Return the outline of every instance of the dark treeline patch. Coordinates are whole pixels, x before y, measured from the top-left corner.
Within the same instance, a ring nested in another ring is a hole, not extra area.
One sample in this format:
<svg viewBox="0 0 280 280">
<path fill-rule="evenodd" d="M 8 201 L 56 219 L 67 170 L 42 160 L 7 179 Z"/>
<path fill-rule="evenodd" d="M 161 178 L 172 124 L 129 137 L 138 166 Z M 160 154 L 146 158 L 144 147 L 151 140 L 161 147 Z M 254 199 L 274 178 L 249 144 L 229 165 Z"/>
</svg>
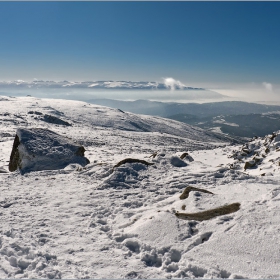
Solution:
<svg viewBox="0 0 280 280">
<path fill-rule="evenodd" d="M 116 164 L 113 168 L 115 168 L 127 163 L 139 163 L 149 166 L 149 165 L 153 165 L 155 163 L 151 163 L 144 160 L 129 158 L 125 158 L 127 159 L 122 160 Z"/>
<path fill-rule="evenodd" d="M 189 197 L 189 193 L 192 191 L 196 191 L 210 194 L 214 194 L 213 193 L 204 189 L 202 189 L 194 187 L 188 186 L 188 188 L 187 186 L 181 195 L 180 196 L 181 201 L 183 199 L 185 199 Z"/>
<path fill-rule="evenodd" d="M 219 216 L 233 213 L 239 210 L 240 208 L 240 203 L 234 203 L 232 204 L 226 205 L 216 208 L 200 212 L 196 213 L 178 213 L 180 212 L 175 213 L 176 217 L 181 218 L 179 219 L 191 220 L 202 221 L 211 219 L 216 217 Z"/>
</svg>

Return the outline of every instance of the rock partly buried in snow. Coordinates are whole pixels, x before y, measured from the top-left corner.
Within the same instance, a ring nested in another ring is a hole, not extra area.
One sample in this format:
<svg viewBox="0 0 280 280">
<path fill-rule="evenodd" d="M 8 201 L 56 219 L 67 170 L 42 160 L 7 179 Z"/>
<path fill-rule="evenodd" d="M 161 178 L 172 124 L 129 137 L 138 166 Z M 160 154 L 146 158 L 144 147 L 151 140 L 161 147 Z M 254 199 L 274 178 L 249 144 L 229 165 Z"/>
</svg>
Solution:
<svg viewBox="0 0 280 280">
<path fill-rule="evenodd" d="M 180 157 L 180 159 L 185 160 L 183 159 L 187 159 L 190 163 L 191 162 L 195 160 L 186 152 L 184 152 Z"/>
<path fill-rule="evenodd" d="M 245 170 L 249 168 L 254 167 L 256 164 L 257 163 L 253 160 L 245 162 L 244 169 Z"/>
<path fill-rule="evenodd" d="M 202 221 L 211 219 L 216 217 L 219 216 L 233 213 L 239 210 L 240 208 L 240 203 L 233 203 L 229 205 L 224 205 L 224 206 L 208 210 L 200 212 L 194 213 L 178 213 L 180 212 L 175 213 L 176 216 L 181 219 L 190 220 Z"/>
<path fill-rule="evenodd" d="M 57 117 L 51 115 L 45 114 L 42 120 L 49 123 L 60 125 L 71 126 L 71 124 Z"/>
<path fill-rule="evenodd" d="M 155 163 L 151 163 L 144 160 L 129 158 L 125 158 L 127 159 L 122 160 L 116 164 L 113 168 L 113 169 L 127 163 L 139 163 L 149 166 L 147 165 L 152 165 Z"/>
<path fill-rule="evenodd" d="M 181 195 L 180 196 L 181 201 L 183 199 L 185 199 L 189 197 L 189 193 L 192 191 L 196 191 L 210 194 L 214 194 L 213 193 L 207 190 L 199 188 L 188 186 L 188 188 L 187 186 Z"/>
<path fill-rule="evenodd" d="M 72 163 L 77 163 L 83 166 L 89 163 L 88 159 L 84 157 L 84 147 L 74 143 L 69 139 L 47 129 L 34 128 L 32 129 L 18 129 L 15 138 L 9 164 L 9 171 L 14 171 L 18 169 L 25 172 L 28 171 L 50 170 L 61 169 Z"/>
</svg>

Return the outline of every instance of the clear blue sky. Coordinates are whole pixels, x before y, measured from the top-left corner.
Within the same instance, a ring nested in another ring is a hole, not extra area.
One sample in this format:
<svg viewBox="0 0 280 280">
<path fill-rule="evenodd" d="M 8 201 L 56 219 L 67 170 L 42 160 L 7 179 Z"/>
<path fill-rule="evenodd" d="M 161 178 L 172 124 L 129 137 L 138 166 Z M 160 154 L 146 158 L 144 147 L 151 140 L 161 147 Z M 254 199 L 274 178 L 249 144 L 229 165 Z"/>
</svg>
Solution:
<svg viewBox="0 0 280 280">
<path fill-rule="evenodd" d="M 159 80 L 163 77 L 172 77 L 192 86 L 197 86 L 200 82 L 216 84 L 223 83 L 279 83 L 280 69 L 280 2 L 0 2 L 0 74 L 1 80 L 31 79 L 74 80 L 78 81 L 87 80 L 148 80 L 152 81 Z"/>
</svg>

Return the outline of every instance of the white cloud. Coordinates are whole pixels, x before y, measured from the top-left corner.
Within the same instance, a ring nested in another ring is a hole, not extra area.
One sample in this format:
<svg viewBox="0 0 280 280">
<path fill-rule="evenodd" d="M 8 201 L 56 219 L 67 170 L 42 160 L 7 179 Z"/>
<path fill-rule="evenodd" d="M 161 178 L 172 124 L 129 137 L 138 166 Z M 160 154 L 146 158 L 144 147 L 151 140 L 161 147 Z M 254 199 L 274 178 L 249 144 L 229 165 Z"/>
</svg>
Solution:
<svg viewBox="0 0 280 280">
<path fill-rule="evenodd" d="M 262 84 L 265 88 L 265 89 L 269 91 L 273 91 L 273 87 L 271 83 L 263 82 Z"/>
<path fill-rule="evenodd" d="M 166 87 L 172 89 L 170 90 L 175 90 L 177 88 L 184 89 L 182 88 L 187 87 L 185 85 L 178 80 L 176 80 L 171 77 L 167 78 L 164 78 L 164 83 Z"/>
</svg>

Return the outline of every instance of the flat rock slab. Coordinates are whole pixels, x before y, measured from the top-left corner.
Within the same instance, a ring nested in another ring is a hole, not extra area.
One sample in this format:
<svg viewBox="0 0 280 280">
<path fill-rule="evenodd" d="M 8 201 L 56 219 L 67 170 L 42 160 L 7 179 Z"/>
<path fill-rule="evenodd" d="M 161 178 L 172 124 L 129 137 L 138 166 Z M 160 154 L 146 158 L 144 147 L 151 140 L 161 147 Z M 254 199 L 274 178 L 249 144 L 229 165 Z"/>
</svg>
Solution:
<svg viewBox="0 0 280 280">
<path fill-rule="evenodd" d="M 24 172 L 31 171 L 52 170 L 65 168 L 68 165 L 72 163 L 77 163 L 84 166 L 90 162 L 84 155 L 85 150 L 84 147 L 75 143 L 71 140 L 47 129 L 38 128 L 28 129 L 21 129 L 17 129 L 17 130 L 10 158 L 9 167 L 9 171 L 14 171 L 18 169 Z"/>
</svg>

